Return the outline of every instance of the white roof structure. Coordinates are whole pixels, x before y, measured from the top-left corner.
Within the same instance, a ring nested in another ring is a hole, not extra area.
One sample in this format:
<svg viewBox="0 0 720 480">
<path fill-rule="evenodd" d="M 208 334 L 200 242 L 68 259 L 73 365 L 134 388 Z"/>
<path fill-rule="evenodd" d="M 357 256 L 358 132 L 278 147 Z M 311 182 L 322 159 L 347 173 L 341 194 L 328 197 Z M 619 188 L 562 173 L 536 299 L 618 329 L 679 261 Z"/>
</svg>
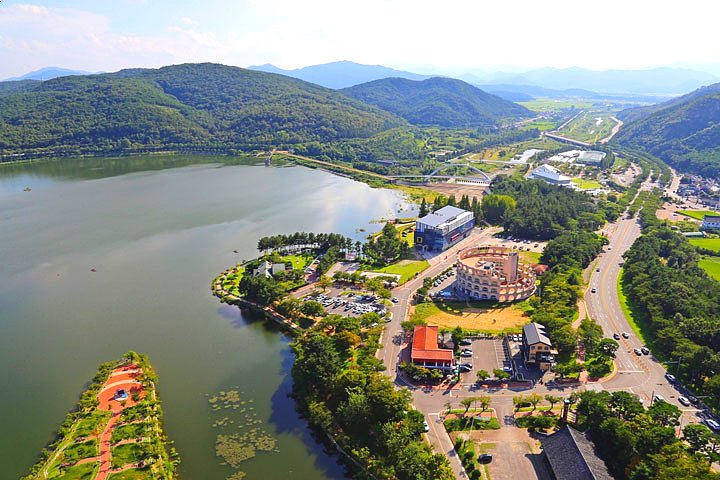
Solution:
<svg viewBox="0 0 720 480">
<path fill-rule="evenodd" d="M 554 167 L 550 165 L 544 164 L 533 170 L 529 178 L 543 180 L 549 183 L 563 185 L 571 185 L 572 183 L 570 177 L 563 175 Z"/>
<path fill-rule="evenodd" d="M 474 217 L 472 213 L 453 206 L 445 206 L 432 213 L 418 219 L 416 223 L 439 230 L 448 231 L 468 221 Z"/>
<path fill-rule="evenodd" d="M 585 163 L 599 163 L 608 155 L 604 152 L 598 151 L 584 151 L 580 153 L 578 158 L 578 162 Z"/>
</svg>

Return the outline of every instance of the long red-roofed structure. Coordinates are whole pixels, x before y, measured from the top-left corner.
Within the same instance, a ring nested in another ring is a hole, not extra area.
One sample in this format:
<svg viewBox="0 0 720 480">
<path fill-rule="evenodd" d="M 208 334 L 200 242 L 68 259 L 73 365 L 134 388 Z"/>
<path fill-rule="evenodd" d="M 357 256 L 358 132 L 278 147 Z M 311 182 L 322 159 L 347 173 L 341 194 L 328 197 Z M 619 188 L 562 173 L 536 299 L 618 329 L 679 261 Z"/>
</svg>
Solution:
<svg viewBox="0 0 720 480">
<path fill-rule="evenodd" d="M 412 363 L 429 368 L 452 368 L 454 358 L 452 349 L 443 349 L 438 346 L 438 326 L 415 326 L 411 354 Z"/>
</svg>

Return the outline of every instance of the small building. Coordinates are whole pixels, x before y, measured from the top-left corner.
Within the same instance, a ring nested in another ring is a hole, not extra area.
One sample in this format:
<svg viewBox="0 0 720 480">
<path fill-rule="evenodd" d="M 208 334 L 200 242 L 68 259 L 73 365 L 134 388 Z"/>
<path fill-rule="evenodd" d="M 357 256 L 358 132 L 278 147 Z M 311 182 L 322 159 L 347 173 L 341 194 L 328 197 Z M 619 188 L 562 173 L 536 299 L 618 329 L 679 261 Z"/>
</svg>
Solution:
<svg viewBox="0 0 720 480">
<path fill-rule="evenodd" d="M 554 167 L 548 164 L 544 164 L 534 169 L 528 178 L 542 180 L 548 183 L 555 185 L 574 188 L 574 185 L 571 178 L 562 174 Z"/>
<path fill-rule="evenodd" d="M 417 326 L 414 328 L 413 341 L 411 351 L 411 360 L 415 365 L 427 368 L 434 368 L 447 370 L 451 370 L 454 365 L 454 359 L 453 350 L 440 348 L 438 334 L 438 326 Z"/>
<path fill-rule="evenodd" d="M 270 278 L 278 273 L 287 271 L 284 263 L 272 263 L 266 260 L 261 262 L 253 271 L 252 274 L 254 277 L 261 276 L 265 276 L 266 278 Z"/>
<path fill-rule="evenodd" d="M 702 230 L 720 230 L 720 215 L 705 215 L 702 222 L 701 227 Z"/>
<path fill-rule="evenodd" d="M 554 434 L 540 439 L 544 456 L 552 471 L 556 480 L 614 480 L 604 462 L 599 456 L 594 445 L 586 435 L 566 425 Z"/>
<path fill-rule="evenodd" d="M 446 206 L 417 220 L 414 235 L 414 239 L 416 248 L 426 251 L 443 251 L 467 236 L 474 226 L 475 222 L 473 213 L 453 206 Z"/>
<path fill-rule="evenodd" d="M 536 366 L 544 371 L 548 370 L 554 363 L 554 355 L 558 353 L 553 348 L 550 340 L 543 325 L 534 322 L 523 326 L 523 355 L 526 364 L 530 364 Z"/>
<path fill-rule="evenodd" d="M 582 151 L 579 155 L 576 162 L 588 165 L 597 165 L 601 163 L 603 159 L 607 156 L 607 153 L 600 151 Z"/>
</svg>

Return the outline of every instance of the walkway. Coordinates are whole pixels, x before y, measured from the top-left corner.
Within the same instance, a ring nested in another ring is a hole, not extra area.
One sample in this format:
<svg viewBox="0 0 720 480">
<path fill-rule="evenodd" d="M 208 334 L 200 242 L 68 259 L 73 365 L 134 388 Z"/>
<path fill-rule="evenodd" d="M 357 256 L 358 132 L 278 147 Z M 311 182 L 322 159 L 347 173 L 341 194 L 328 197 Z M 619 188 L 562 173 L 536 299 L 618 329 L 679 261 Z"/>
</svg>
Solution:
<svg viewBox="0 0 720 480">
<path fill-rule="evenodd" d="M 138 403 L 131 397 L 138 394 L 140 401 L 144 398 L 146 393 L 141 382 L 136 379 L 142 374 L 142 370 L 135 365 L 130 365 L 117 368 L 111 372 L 98 394 L 98 409 L 111 411 L 112 415 L 109 420 L 99 439 L 100 456 L 99 454 L 100 468 L 95 480 L 106 480 L 110 473 L 118 472 L 133 467 L 132 465 L 113 470 L 112 465 L 111 445 L 113 431 L 119 422 L 122 411 Z M 118 390 L 125 390 L 128 396 L 122 400 L 114 399 Z"/>
</svg>

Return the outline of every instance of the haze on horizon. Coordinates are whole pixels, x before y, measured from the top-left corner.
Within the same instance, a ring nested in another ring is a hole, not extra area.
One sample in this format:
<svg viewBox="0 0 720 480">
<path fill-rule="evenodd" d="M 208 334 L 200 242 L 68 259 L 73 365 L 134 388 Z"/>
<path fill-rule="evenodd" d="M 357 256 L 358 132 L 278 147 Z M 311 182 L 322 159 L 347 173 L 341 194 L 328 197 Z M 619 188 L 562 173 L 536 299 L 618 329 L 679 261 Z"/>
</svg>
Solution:
<svg viewBox="0 0 720 480">
<path fill-rule="evenodd" d="M 684 2 L 608 0 L 594 5 L 570 0 L 491 2 L 460 0 L 443 4 L 426 0 L 368 0 L 362 1 L 312 0 L 305 2 L 286 0 L 210 0 L 203 2 L 184 0 L 117 0 L 109 3 L 92 0 L 34 0 L 22 1 L 4 0 L 0 6 L 0 79 L 51 66 L 90 71 L 112 71 L 132 67 L 152 67 L 189 62 L 212 62 L 241 66 L 270 63 L 286 69 L 341 60 L 382 65 L 424 73 L 455 73 L 493 71 L 514 71 L 544 67 L 579 67 L 591 69 L 637 69 L 673 65 L 720 73 L 714 31 L 720 5 L 692 0 Z"/>
</svg>

